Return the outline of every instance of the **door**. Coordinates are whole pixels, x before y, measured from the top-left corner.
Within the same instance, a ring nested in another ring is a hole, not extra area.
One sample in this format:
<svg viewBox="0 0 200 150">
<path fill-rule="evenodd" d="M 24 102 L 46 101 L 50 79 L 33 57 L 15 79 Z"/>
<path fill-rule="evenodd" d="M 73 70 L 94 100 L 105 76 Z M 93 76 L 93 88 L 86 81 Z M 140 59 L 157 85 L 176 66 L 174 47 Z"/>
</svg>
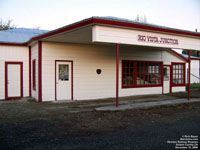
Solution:
<svg viewBox="0 0 200 150">
<path fill-rule="evenodd" d="M 71 70 L 71 62 L 58 61 L 57 63 L 56 61 L 56 100 L 67 100 L 71 99 L 71 89 L 72 91 L 71 87 L 72 79 L 71 73 L 72 75 Z"/>
<path fill-rule="evenodd" d="M 164 69 L 163 72 L 164 73 L 163 78 L 164 76 L 163 83 L 163 89 L 164 87 L 163 93 L 170 93 L 170 66 L 164 66 L 163 69 Z"/>
<path fill-rule="evenodd" d="M 5 98 L 7 99 L 11 99 L 23 97 L 23 90 L 21 89 L 23 89 L 22 85 L 23 87 L 22 79 L 23 81 L 22 76 L 22 63 L 20 62 L 6 62 L 5 65 L 6 65 L 5 72 L 6 70 L 5 77 Z"/>
</svg>

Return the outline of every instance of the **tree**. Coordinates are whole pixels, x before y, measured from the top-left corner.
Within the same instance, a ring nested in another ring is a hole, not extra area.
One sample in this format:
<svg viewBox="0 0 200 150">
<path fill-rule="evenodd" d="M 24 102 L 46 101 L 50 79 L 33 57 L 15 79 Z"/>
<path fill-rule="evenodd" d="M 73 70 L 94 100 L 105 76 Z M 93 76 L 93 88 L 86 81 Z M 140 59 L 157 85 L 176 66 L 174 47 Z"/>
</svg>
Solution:
<svg viewBox="0 0 200 150">
<path fill-rule="evenodd" d="M 9 19 L 9 20 L 5 22 L 1 19 L 0 20 L 0 30 L 6 30 L 16 28 L 16 24 L 15 26 L 12 22 L 13 21 Z"/>
<path fill-rule="evenodd" d="M 141 16 L 137 14 L 136 18 L 135 19 L 136 22 L 147 23 L 147 19 L 145 15 L 143 16 Z"/>
</svg>

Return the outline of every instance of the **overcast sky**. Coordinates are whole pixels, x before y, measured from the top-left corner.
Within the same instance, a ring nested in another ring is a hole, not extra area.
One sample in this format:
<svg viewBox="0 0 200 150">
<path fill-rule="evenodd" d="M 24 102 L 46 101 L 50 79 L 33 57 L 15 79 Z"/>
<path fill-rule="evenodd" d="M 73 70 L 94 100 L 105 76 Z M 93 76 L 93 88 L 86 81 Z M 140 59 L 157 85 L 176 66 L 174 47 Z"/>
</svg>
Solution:
<svg viewBox="0 0 200 150">
<path fill-rule="evenodd" d="M 188 30 L 195 31 L 196 27 L 200 32 L 200 0 L 0 0 L 0 19 L 7 20 L 12 19 L 14 24 L 15 24 L 19 27 L 33 28 L 40 27 L 40 29 L 45 29 L 50 30 L 58 28 L 77 21 L 93 16 L 112 16 L 130 19 L 132 20 L 136 18 L 137 14 L 143 16 L 145 15 L 148 23 Z"/>
</svg>

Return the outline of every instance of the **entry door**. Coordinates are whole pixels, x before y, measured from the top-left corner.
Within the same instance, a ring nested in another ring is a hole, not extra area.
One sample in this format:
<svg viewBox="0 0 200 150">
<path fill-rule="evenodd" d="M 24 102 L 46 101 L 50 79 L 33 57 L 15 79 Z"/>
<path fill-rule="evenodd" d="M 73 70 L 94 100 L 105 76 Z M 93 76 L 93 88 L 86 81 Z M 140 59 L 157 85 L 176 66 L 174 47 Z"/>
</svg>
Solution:
<svg viewBox="0 0 200 150">
<path fill-rule="evenodd" d="M 56 62 L 56 99 L 59 100 L 67 100 L 71 99 L 71 79 L 72 81 L 71 72 L 71 62 Z"/>
<path fill-rule="evenodd" d="M 163 69 L 164 76 L 162 77 L 164 77 L 163 82 L 164 85 L 163 86 L 164 90 L 162 91 L 165 93 L 169 93 L 170 91 L 170 66 L 165 66 L 163 67 L 164 71 Z"/>
<path fill-rule="evenodd" d="M 22 68 L 22 63 L 20 63 L 6 62 L 6 78 L 4 79 L 6 79 L 5 83 L 6 81 L 6 86 L 5 91 L 6 89 L 6 96 L 5 94 L 6 99 L 9 99 L 22 97 L 22 70 L 21 66 Z"/>
</svg>

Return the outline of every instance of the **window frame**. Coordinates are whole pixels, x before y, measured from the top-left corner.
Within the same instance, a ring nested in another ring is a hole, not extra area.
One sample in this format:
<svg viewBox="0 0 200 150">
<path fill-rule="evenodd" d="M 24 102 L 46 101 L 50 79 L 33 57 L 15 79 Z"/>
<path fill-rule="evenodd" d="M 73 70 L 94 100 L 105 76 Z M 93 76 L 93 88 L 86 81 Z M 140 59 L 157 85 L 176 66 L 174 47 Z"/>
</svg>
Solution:
<svg viewBox="0 0 200 150">
<path fill-rule="evenodd" d="M 163 85 L 163 62 L 161 61 L 153 61 L 137 60 L 122 60 L 121 66 L 122 66 L 121 69 L 122 67 L 121 71 L 122 69 L 121 76 L 121 87 L 124 88 L 138 88 L 153 87 L 162 87 Z M 160 64 L 161 68 L 160 69 L 161 79 L 160 77 L 161 82 L 160 80 L 161 83 L 160 84 L 150 85 L 137 85 L 137 65 L 138 61 L 140 64 L 141 62 L 145 63 L 149 63 Z M 123 64 L 126 62 L 133 62 L 134 64 L 133 80 L 133 85 L 127 86 L 123 85 L 123 80 L 124 80 L 123 76 L 124 72 L 124 66 Z"/>
<path fill-rule="evenodd" d="M 185 63 L 176 62 L 172 62 L 171 65 L 172 69 L 171 70 L 171 84 L 173 87 L 178 86 L 185 86 L 186 84 L 186 80 L 185 82 L 186 78 L 186 67 Z M 183 65 L 183 81 L 184 79 L 183 83 L 177 84 L 173 83 L 173 79 L 175 79 L 173 77 L 174 73 L 173 75 L 174 70 L 173 65 Z"/>
<path fill-rule="evenodd" d="M 32 86 L 34 91 L 36 91 L 36 59 L 33 59 L 32 62 Z"/>
</svg>

